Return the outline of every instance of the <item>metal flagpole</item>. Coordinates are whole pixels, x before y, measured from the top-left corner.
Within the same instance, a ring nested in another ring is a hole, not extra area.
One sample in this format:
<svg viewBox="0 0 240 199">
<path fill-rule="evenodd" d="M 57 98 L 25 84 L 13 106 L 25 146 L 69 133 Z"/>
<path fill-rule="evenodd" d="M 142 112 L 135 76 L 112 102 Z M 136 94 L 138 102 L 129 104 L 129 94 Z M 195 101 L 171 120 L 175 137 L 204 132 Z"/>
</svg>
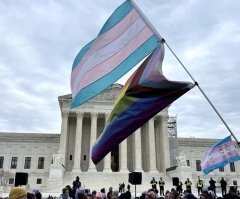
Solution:
<svg viewBox="0 0 240 199">
<path fill-rule="evenodd" d="M 167 43 L 158 32 L 146 17 L 139 8 L 133 0 L 128 0 L 133 6 L 141 17 L 142 19 L 148 26 L 156 35 L 159 39 L 160 41 L 164 42 L 169 49 L 178 61 L 194 82 L 195 84 L 199 89 L 210 104 L 216 113 L 222 121 L 230 133 L 236 141 L 239 146 L 240 146 L 240 142 L 237 139 L 234 134 L 229 127 L 225 121 L 215 107 L 204 92 L 199 85 L 180 60 Z"/>
</svg>

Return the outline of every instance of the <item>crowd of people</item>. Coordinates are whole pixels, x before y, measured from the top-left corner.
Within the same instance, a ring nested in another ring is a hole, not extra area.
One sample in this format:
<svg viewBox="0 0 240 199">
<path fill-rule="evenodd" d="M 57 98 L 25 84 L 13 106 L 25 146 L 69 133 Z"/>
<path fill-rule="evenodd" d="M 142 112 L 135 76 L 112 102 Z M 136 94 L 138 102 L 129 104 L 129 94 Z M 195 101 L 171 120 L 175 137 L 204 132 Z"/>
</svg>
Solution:
<svg viewBox="0 0 240 199">
<path fill-rule="evenodd" d="M 164 191 L 165 183 L 161 176 L 158 182 L 153 178 L 150 183 L 152 187 L 147 191 L 143 191 L 139 199 L 185 199 L 194 199 L 198 198 L 203 199 L 240 199 L 240 194 L 237 190 L 236 186 L 230 186 L 228 194 L 226 189 L 227 183 L 224 178 L 220 181 L 222 193 L 222 196 L 216 196 L 216 182 L 211 178 L 209 182 L 210 187 L 203 187 L 203 181 L 198 177 L 197 185 L 198 195 L 196 198 L 192 192 L 192 182 L 187 178 L 185 182 L 184 182 L 186 190 L 183 190 L 183 183 L 179 180 L 175 187 L 170 190 Z M 62 189 L 59 199 L 131 199 L 132 195 L 130 191 L 130 187 L 129 183 L 125 192 L 125 183 L 119 184 L 119 190 L 113 191 L 113 187 L 109 187 L 109 190 L 106 192 L 104 187 L 100 190 L 90 192 L 90 189 L 83 188 L 78 175 L 75 181 L 74 180 L 72 186 L 68 185 Z M 31 192 L 26 192 L 26 190 L 20 187 L 15 187 L 10 190 L 9 199 L 42 199 L 42 195 L 39 190 L 35 189 Z M 52 197 L 48 199 L 53 199 Z"/>
<path fill-rule="evenodd" d="M 125 183 L 123 182 L 124 183 L 119 183 L 119 193 L 125 192 Z M 130 191 L 130 187 L 131 187 L 128 183 L 127 187 L 127 191 L 131 192 Z"/>
<path fill-rule="evenodd" d="M 24 188 L 20 187 L 15 187 L 11 189 L 9 195 L 8 199 L 42 199 L 42 195 L 38 189 L 35 189 L 31 192 L 27 192 Z M 0 199 L 2 199 L 1 196 Z"/>
<path fill-rule="evenodd" d="M 227 191 L 227 182 L 222 178 L 219 183 L 221 188 L 222 196 L 217 196 L 216 193 L 216 181 L 211 178 L 210 177 L 209 186 L 205 188 L 203 182 L 200 178 L 200 176 L 198 176 L 198 180 L 196 184 L 196 185 L 198 192 L 198 197 L 202 199 L 240 199 L 240 194 L 236 186 L 230 186 L 228 194 Z M 166 199 L 178 199 L 182 198 L 189 199 L 193 199 L 197 198 L 192 194 L 192 183 L 188 177 L 184 183 L 186 187 L 185 191 L 183 188 L 183 183 L 179 178 L 177 184 L 175 184 L 176 188 L 172 188 L 171 191 L 166 191 L 164 195 L 164 187 L 165 183 L 162 178 L 162 177 L 159 178 L 161 179 L 157 182 L 153 176 L 153 178 L 150 182 L 152 186 L 152 190 L 158 194 L 159 192 L 159 196 L 165 196 Z M 158 192 L 157 185 L 159 185 L 159 190 Z M 144 199 L 144 197 L 140 198 Z"/>
</svg>

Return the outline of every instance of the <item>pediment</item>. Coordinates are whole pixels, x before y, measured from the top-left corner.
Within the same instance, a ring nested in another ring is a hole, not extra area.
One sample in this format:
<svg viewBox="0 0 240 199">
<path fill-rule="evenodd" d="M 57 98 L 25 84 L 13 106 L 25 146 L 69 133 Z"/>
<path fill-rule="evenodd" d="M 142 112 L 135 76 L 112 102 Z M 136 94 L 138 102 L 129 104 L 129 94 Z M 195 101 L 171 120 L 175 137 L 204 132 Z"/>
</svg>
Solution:
<svg viewBox="0 0 240 199">
<path fill-rule="evenodd" d="M 114 84 L 105 90 L 101 93 L 96 96 L 90 100 L 91 102 L 96 101 L 109 101 L 116 100 L 123 86 L 120 84 L 116 84 L 118 83 Z M 68 100 L 72 101 L 72 95 L 70 94 L 66 94 L 68 95 L 59 96 L 58 99 L 60 101 L 70 101 Z"/>
<path fill-rule="evenodd" d="M 90 100 L 91 101 L 111 101 L 116 100 L 123 86 L 120 84 L 114 84 L 108 88 L 101 93 Z"/>
</svg>

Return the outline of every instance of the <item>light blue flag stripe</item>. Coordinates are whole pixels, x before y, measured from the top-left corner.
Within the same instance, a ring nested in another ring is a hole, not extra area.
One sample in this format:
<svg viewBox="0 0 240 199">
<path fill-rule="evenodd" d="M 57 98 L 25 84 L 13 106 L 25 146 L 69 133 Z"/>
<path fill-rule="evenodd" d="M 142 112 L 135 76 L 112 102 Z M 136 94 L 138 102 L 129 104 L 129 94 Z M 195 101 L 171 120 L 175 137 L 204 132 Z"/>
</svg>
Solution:
<svg viewBox="0 0 240 199">
<path fill-rule="evenodd" d="M 85 102 L 87 100 L 85 99 L 90 99 L 97 95 L 95 94 L 100 92 L 98 91 L 100 90 L 104 90 L 110 86 L 116 81 L 129 71 L 129 65 L 133 66 L 137 65 L 140 61 L 154 50 L 158 45 L 159 41 L 157 37 L 157 36 L 154 35 L 148 39 L 144 44 L 137 49 L 126 59 L 116 68 L 105 76 L 88 86 L 83 89 L 76 95 L 71 104 L 71 108 L 73 108 Z"/>
<path fill-rule="evenodd" d="M 213 166 L 207 167 L 207 168 L 203 170 L 204 174 L 206 174 L 206 175 L 210 172 L 218 168 L 224 167 L 225 166 L 229 163 L 234 162 L 240 160 L 240 156 L 238 154 L 234 156 L 230 158 L 229 158 L 224 161 L 217 164 L 211 165 Z"/>
<path fill-rule="evenodd" d="M 107 31 L 118 24 L 133 8 L 132 4 L 127 1 L 122 4 L 122 5 L 117 8 L 111 16 L 105 23 L 103 27 L 101 29 L 97 37 L 99 37 L 99 36 Z M 76 57 L 73 63 L 72 70 L 72 72 L 82 58 L 88 51 L 89 50 L 96 39 L 96 38 L 94 39 L 82 48 Z"/>
</svg>

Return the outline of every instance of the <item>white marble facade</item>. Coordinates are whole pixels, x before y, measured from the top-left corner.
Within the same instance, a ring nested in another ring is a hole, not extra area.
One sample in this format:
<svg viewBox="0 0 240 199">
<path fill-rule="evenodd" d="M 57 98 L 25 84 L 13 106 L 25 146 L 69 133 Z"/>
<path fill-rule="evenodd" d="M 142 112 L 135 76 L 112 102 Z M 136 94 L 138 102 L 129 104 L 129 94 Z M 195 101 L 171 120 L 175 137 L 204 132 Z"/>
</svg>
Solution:
<svg viewBox="0 0 240 199">
<path fill-rule="evenodd" d="M 170 158 L 168 140 L 167 120 L 168 116 L 167 109 L 165 109 L 155 117 L 145 124 L 122 143 L 110 154 L 108 154 L 96 167 L 92 162 L 90 158 L 90 151 L 97 137 L 102 133 L 105 123 L 108 118 L 118 94 L 122 86 L 118 84 L 114 84 L 114 85 L 93 99 L 77 108 L 70 110 L 71 96 L 69 95 L 59 97 L 59 101 L 62 114 L 62 123 L 60 145 L 60 150 L 64 157 L 64 164 L 67 171 L 72 171 L 76 172 L 83 171 L 85 172 L 90 171 L 118 171 L 149 171 L 154 172 L 159 171 L 163 171 L 170 166 Z M 159 153 L 164 148 L 166 153 Z M 156 147 L 156 142 L 160 147 Z M 147 155 L 151 152 L 151 156 Z M 73 162 L 71 159 L 72 156 Z"/>
<path fill-rule="evenodd" d="M 86 103 L 70 111 L 71 95 L 66 95 L 58 97 L 62 117 L 61 134 L 17 133 L 0 133 L 0 165 L 5 171 L 9 171 L 13 173 L 20 172 L 25 172 L 29 173 L 29 182 L 27 186 L 29 190 L 37 188 L 43 191 L 53 191 L 45 189 L 48 183 L 54 184 L 54 180 L 59 183 L 59 179 L 53 179 L 51 177 L 56 175 L 61 176 L 62 185 L 71 184 L 77 174 L 85 183 L 87 187 L 88 183 L 96 189 L 101 188 L 96 177 L 106 179 L 106 188 L 111 185 L 117 188 L 119 183 L 123 181 L 127 183 L 129 172 L 136 171 L 143 172 L 143 185 L 148 187 L 152 176 L 157 179 L 161 176 L 166 180 L 171 187 L 171 176 L 165 170 L 174 165 L 170 165 L 170 150 L 168 132 L 168 112 L 167 108 L 162 111 L 156 116 L 150 120 L 124 141 L 103 159 L 100 163 L 95 166 L 90 159 L 90 151 L 93 144 L 96 139 L 101 133 L 112 109 L 116 98 L 122 86 L 118 84 L 114 84 L 110 88 Z M 178 138 L 178 150 L 186 155 L 187 163 L 191 167 L 192 179 L 195 180 L 199 175 L 207 183 L 209 180 L 210 176 L 217 180 L 221 177 L 227 178 L 232 185 L 236 180 L 239 185 L 240 169 L 239 162 L 235 162 L 233 171 L 233 165 L 225 167 L 223 172 L 216 170 L 208 176 L 204 176 L 197 166 L 199 160 L 201 160 L 207 149 L 219 140 L 215 139 L 183 138 Z M 64 167 L 57 171 L 58 166 L 56 162 L 52 160 L 53 154 L 62 153 L 61 162 Z M 16 168 L 11 168 L 13 162 L 13 158 L 17 158 Z M 30 166 L 26 166 L 26 161 L 28 157 L 28 164 L 30 159 Z M 115 181 L 111 180 L 114 175 Z M 13 186 L 13 184 L 8 184 L 8 186 Z M 90 178 L 94 175 L 94 179 Z M 10 183 L 14 182 L 10 179 Z"/>
</svg>

